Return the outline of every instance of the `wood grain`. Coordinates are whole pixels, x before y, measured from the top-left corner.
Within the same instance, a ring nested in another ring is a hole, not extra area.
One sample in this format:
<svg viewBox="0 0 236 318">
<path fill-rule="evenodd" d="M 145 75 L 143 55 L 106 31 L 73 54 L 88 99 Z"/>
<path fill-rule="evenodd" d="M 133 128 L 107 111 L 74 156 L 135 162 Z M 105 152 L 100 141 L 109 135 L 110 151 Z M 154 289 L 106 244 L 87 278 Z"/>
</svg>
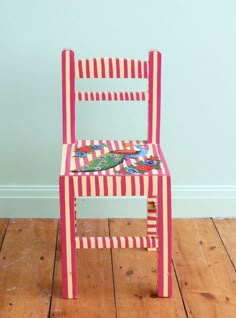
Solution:
<svg viewBox="0 0 236 318">
<path fill-rule="evenodd" d="M 12 219 L 9 223 L 1 251 L 0 266 L 0 309 L 1 317 L 47 317 L 50 305 L 51 291 L 53 274 L 57 226 L 58 220 L 31 220 L 27 219 L 16 220 Z"/>
<path fill-rule="evenodd" d="M 211 318 L 209 317 L 220 318 L 224 317 L 231 318 L 236 317 L 236 274 L 231 262 L 211 219 L 176 219 L 173 223 L 173 258 L 180 286 L 189 316 L 199 318 Z"/>
<path fill-rule="evenodd" d="M 139 318 L 163 317 L 168 318 L 177 317 L 181 318 L 186 317 L 184 309 L 178 287 L 175 277 L 173 272 L 173 277 L 174 297 L 169 299 L 157 298 L 157 252 L 147 252 L 146 249 L 128 249 L 124 250 L 116 249 L 112 251 L 113 259 L 114 276 L 117 313 L 117 318 Z M 111 235 L 145 235 L 146 227 L 146 221 L 142 220 L 110 220 L 110 227 Z"/>
<path fill-rule="evenodd" d="M 93 318 L 104 317 L 115 318 L 114 289 L 113 284 L 111 258 L 111 252 L 109 249 L 95 250 L 77 250 L 78 295 L 77 299 L 70 300 L 62 299 L 61 272 L 60 241 L 57 249 L 56 264 L 54 282 L 53 295 L 51 309 L 51 317 L 58 317 L 69 318 L 74 317 Z M 108 222 L 107 220 L 80 220 L 78 223 L 79 232 L 80 236 L 105 236 L 109 235 Z"/>
<path fill-rule="evenodd" d="M 236 219 L 214 219 L 214 224 L 215 224 L 221 238 L 233 263 L 235 268 L 236 268 Z"/>
</svg>

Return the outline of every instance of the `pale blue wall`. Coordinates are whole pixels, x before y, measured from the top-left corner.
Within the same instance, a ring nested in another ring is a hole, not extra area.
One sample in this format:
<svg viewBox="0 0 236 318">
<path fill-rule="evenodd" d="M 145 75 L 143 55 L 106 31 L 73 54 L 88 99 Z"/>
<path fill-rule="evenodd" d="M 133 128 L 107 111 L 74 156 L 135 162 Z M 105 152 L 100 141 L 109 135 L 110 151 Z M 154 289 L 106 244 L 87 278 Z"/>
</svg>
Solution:
<svg viewBox="0 0 236 318">
<path fill-rule="evenodd" d="M 73 48 L 81 57 L 108 56 L 122 56 L 146 58 L 148 50 L 157 47 L 163 54 L 162 127 L 162 143 L 173 177 L 173 211 L 175 216 L 234 216 L 236 209 L 235 129 L 236 107 L 236 41 L 236 2 L 232 0 L 167 1 L 151 0 L 147 1 L 129 0 L 113 1 L 109 0 L 89 1 L 8 0 L 0 3 L 0 127 L 1 138 L 0 175 L 0 216 L 46 216 L 51 217 L 58 216 L 57 193 L 57 181 L 60 162 L 61 140 L 61 106 L 60 53 L 63 48 Z M 142 216 L 144 204 L 142 200 L 130 201 L 126 207 L 122 200 L 115 204 L 112 200 L 94 201 L 82 200 L 81 209 L 83 216 L 87 210 L 91 216 L 105 215 L 114 216 L 135 215 Z M 123 111 L 122 117 L 128 119 L 134 114 L 137 128 L 143 116 L 142 112 L 132 110 Z M 90 133 L 88 125 L 82 124 L 81 134 Z M 101 126 L 110 119 L 105 115 L 101 115 Z"/>
</svg>

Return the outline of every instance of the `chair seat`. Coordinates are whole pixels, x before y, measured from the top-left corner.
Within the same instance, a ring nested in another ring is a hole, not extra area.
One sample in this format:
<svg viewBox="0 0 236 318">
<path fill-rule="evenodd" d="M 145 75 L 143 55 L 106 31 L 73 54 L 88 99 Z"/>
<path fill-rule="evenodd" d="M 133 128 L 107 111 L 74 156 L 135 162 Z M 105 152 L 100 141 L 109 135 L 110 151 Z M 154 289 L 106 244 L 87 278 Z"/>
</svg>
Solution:
<svg viewBox="0 0 236 318">
<path fill-rule="evenodd" d="M 79 140 L 72 144 L 64 144 L 63 148 L 61 170 L 61 176 L 70 176 L 89 175 L 94 176 L 98 175 L 109 176 L 124 176 L 139 175 L 148 176 L 153 175 L 158 176 L 169 175 L 169 171 L 160 146 L 161 145 L 151 144 L 141 140 L 131 141 L 92 140 Z"/>
</svg>

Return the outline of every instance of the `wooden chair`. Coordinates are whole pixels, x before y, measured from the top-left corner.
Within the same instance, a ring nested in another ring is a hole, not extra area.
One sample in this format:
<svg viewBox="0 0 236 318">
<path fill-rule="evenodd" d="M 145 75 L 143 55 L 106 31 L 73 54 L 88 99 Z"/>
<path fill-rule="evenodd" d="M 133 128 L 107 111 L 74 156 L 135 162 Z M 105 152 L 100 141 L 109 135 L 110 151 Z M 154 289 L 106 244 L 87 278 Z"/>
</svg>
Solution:
<svg viewBox="0 0 236 318">
<path fill-rule="evenodd" d="M 72 50 L 67 49 L 62 52 L 62 93 L 63 127 L 63 145 L 61 171 L 59 181 L 62 266 L 63 298 L 77 298 L 76 249 L 85 248 L 144 248 L 157 251 L 158 261 L 158 288 L 157 292 L 159 297 L 170 297 L 172 293 L 171 262 L 171 177 L 160 146 L 161 74 L 161 53 L 155 50 L 150 52 L 148 62 L 134 59 L 112 58 L 99 58 L 75 60 L 74 54 Z M 147 196 L 147 235 L 138 237 L 78 237 L 76 231 L 76 198 L 86 196 Z M 147 140 L 124 141 L 104 140 L 76 140 L 75 133 L 75 102 L 86 101 L 147 101 L 148 109 L 148 127 Z M 148 92 L 84 92 L 75 90 L 75 80 L 86 78 L 136 78 L 148 79 Z"/>
</svg>

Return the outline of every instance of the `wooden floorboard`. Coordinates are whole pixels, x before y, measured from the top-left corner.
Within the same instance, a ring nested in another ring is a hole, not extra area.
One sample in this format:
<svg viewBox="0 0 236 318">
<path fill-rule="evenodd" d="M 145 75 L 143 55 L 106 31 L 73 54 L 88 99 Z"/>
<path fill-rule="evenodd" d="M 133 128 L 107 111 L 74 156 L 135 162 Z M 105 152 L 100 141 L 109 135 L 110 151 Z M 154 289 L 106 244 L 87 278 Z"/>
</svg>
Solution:
<svg viewBox="0 0 236 318">
<path fill-rule="evenodd" d="M 106 318 L 152 318 L 156 317 L 175 318 L 236 318 L 236 273 L 235 268 L 236 254 L 236 219 L 173 219 L 173 297 L 169 299 L 162 299 L 156 298 L 157 283 L 157 253 L 139 249 L 89 250 L 77 250 L 78 294 L 78 300 L 62 300 L 61 274 L 60 235 L 58 235 L 58 220 L 0 219 L 0 318 L 56 317 L 71 318 Z M 90 220 L 78 220 L 80 235 L 94 236 L 123 235 L 145 235 L 146 224 L 144 220 Z"/>
<path fill-rule="evenodd" d="M 2 246 L 0 261 L 0 317 L 6 318 L 7 317 L 47 317 L 50 306 L 53 272 L 54 268 L 54 258 L 58 220 L 15 220 L 13 219 L 9 222 Z"/>
<path fill-rule="evenodd" d="M 220 236 L 225 247 L 234 266 L 235 269 L 236 267 L 236 219 L 214 219 L 214 223 Z"/>
<path fill-rule="evenodd" d="M 75 317 L 92 318 L 103 317 L 116 318 L 114 298 L 114 290 L 112 274 L 111 256 L 111 252 L 109 249 L 91 250 L 77 250 L 77 264 L 78 286 L 78 298 L 74 300 L 68 300 L 62 299 L 61 274 L 61 267 L 60 244 L 59 242 L 57 252 L 52 303 L 50 317 Z M 78 223 L 79 234 L 82 236 L 109 236 L 108 220 L 80 220 Z"/>
<path fill-rule="evenodd" d="M 112 249 L 114 273 L 115 290 L 117 311 L 117 318 L 147 318 L 158 317 L 173 318 L 171 317 L 181 318 L 186 317 L 183 305 L 175 276 L 173 274 L 174 297 L 170 299 L 165 299 L 157 298 L 157 252 L 149 252 L 145 249 Z M 120 235 L 124 236 L 129 235 L 133 236 L 140 235 L 145 235 L 146 231 L 146 223 L 142 220 L 110 220 L 111 235 L 114 236 Z"/>
<path fill-rule="evenodd" d="M 1 250 L 2 245 L 5 235 L 9 220 L 7 219 L 0 219 L 0 252 Z"/>
<path fill-rule="evenodd" d="M 236 318 L 236 273 L 234 268 L 223 245 L 221 240 L 211 219 L 179 219 L 173 221 L 173 260 L 183 297 L 189 317 L 208 318 L 219 317 Z"/>
</svg>

